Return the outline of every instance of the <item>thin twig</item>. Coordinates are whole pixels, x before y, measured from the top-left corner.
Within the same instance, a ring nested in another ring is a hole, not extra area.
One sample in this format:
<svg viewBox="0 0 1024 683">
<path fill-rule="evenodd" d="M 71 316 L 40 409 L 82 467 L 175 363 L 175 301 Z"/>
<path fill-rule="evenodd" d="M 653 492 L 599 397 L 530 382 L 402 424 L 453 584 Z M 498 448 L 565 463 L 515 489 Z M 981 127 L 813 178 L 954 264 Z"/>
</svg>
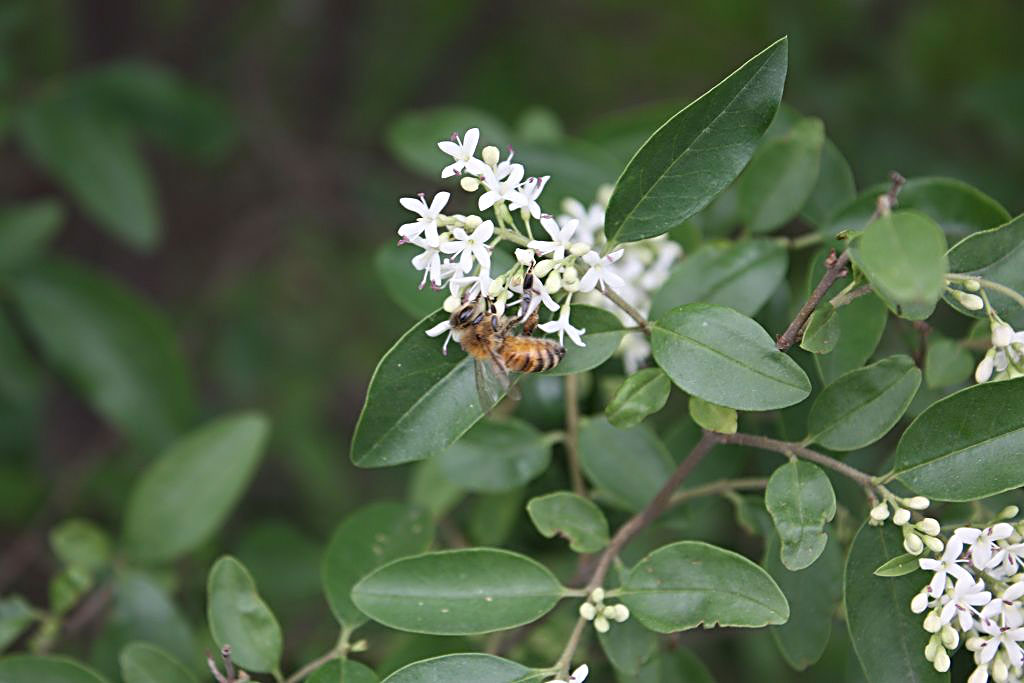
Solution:
<svg viewBox="0 0 1024 683">
<path fill-rule="evenodd" d="M 733 434 L 715 434 L 713 438 L 720 443 L 741 445 L 768 450 L 810 461 L 837 472 L 855 481 L 864 487 L 870 489 L 877 485 L 873 476 L 833 458 L 808 448 L 800 443 L 784 441 L 758 435 L 742 433 Z"/>
<path fill-rule="evenodd" d="M 768 478 L 740 478 L 720 480 L 690 489 L 680 490 L 671 497 L 669 505 L 675 506 L 697 498 L 721 494 L 733 491 L 748 490 L 760 490 L 766 488 L 768 482 Z"/>
<path fill-rule="evenodd" d="M 225 644 L 221 649 L 220 653 L 228 680 L 233 682 L 236 678 L 236 672 L 231 657 L 231 645 Z"/>
<path fill-rule="evenodd" d="M 838 308 L 872 292 L 872 285 L 866 284 L 847 292 L 842 292 L 829 300 L 829 304 L 834 308 Z"/>
<path fill-rule="evenodd" d="M 340 653 L 336 650 L 332 650 L 305 665 L 286 679 L 285 683 L 297 683 L 302 681 L 325 664 L 341 657 Z"/>
<path fill-rule="evenodd" d="M 633 319 L 645 334 L 650 335 L 650 326 L 646 317 L 613 290 L 606 287 L 601 290 L 605 297 L 606 297 Z"/>
<path fill-rule="evenodd" d="M 579 452 L 579 419 L 580 421 L 578 398 L 578 375 L 570 374 L 565 377 L 565 425 L 566 431 L 564 441 L 572 490 L 580 496 L 587 496 L 585 486 L 581 471 Z"/>
</svg>

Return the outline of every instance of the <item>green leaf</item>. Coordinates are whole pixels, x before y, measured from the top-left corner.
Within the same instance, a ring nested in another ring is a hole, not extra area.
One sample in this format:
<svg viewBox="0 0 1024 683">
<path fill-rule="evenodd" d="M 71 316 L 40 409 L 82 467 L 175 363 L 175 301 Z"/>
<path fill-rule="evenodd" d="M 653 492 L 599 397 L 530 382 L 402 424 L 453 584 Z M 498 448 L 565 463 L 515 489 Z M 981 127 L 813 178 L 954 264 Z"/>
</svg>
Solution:
<svg viewBox="0 0 1024 683">
<path fill-rule="evenodd" d="M 653 498 L 672 472 L 674 465 L 665 447 L 651 430 L 642 425 L 623 430 L 613 427 L 605 418 L 590 418 L 582 420 L 579 438 L 579 447 L 581 463 L 584 472 L 597 488 L 600 495 L 614 505 L 632 511 L 638 511 Z"/>
<path fill-rule="evenodd" d="M 195 412 L 195 400 L 187 369 L 170 324 L 158 311 L 111 279 L 85 267 L 62 261 L 51 261 L 21 273 L 9 283 L 14 302 L 31 335 L 37 340 L 44 356 L 55 369 L 66 377 L 92 408 L 145 448 L 161 447 L 191 423 Z"/>
<path fill-rule="evenodd" d="M 568 539 L 572 550 L 578 553 L 594 553 L 606 546 L 610 538 L 608 522 L 600 508 L 589 499 L 567 491 L 560 491 L 530 499 L 527 505 L 527 512 L 538 531 L 546 538 L 553 538 L 557 535 Z"/>
<path fill-rule="evenodd" d="M 728 308 L 697 303 L 677 307 L 653 322 L 651 342 L 654 359 L 682 390 L 712 403 L 741 410 L 768 410 L 785 407 L 800 402 L 809 395 L 811 387 L 808 377 L 791 358 L 777 350 L 771 337 L 756 322 Z"/>
<path fill-rule="evenodd" d="M 923 581 L 913 576 L 886 578 L 875 576 L 873 572 L 880 564 L 902 552 L 902 535 L 893 524 L 874 527 L 865 524 L 861 527 L 850 549 L 845 570 L 844 600 L 850 637 L 867 679 L 873 683 L 920 683 L 949 681 L 949 674 L 939 674 L 922 654 L 930 635 L 921 628 L 921 617 L 908 609 L 912 598 L 921 588 Z"/>
<path fill-rule="evenodd" d="M 961 384 L 967 381 L 973 374 L 975 367 L 974 359 L 971 353 L 962 345 L 958 342 L 941 336 L 933 331 L 928 340 L 925 358 L 924 377 L 926 386 L 931 389 L 937 389 Z"/>
<path fill-rule="evenodd" d="M 686 256 L 672 271 L 668 279 L 654 295 L 651 307 L 651 318 L 657 318 L 679 305 L 698 301 L 730 307 L 745 315 L 753 315 L 762 308 L 784 279 L 788 265 L 788 252 L 785 247 L 771 240 L 759 238 L 735 243 L 710 242 L 702 245 L 694 252 Z"/>
<path fill-rule="evenodd" d="M 258 594 L 256 585 L 246 568 L 235 558 L 225 555 L 216 562 L 210 571 L 207 588 L 207 616 L 211 633 L 217 646 L 230 645 L 232 649 L 232 658 L 241 667 L 254 672 L 272 672 L 278 670 L 283 645 L 281 629 L 273 613 Z"/>
<path fill-rule="evenodd" d="M 450 106 L 427 109 L 405 113 L 390 125 L 387 131 L 386 143 L 393 156 L 407 168 L 432 178 L 439 177 L 442 168 L 452 160 L 438 149 L 437 143 L 451 138 L 453 132 L 463 136 L 470 127 L 480 128 L 481 137 L 478 147 L 478 153 L 486 145 L 494 145 L 503 148 L 511 143 L 511 135 L 504 123 L 487 112 L 471 108 Z"/>
<path fill-rule="evenodd" d="M 0 313 L 0 398 L 9 406 L 22 406 L 28 416 L 34 414 L 42 401 L 44 390 L 44 376 L 36 360 L 28 350 L 24 337 L 5 313 Z M 35 431 L 35 425 L 28 424 L 30 420 L 14 418 L 15 412 L 9 409 L 12 417 L 20 425 L 29 429 L 25 431 Z M 29 493 L 22 488 L 21 493 Z"/>
<path fill-rule="evenodd" d="M 808 568 L 795 572 L 789 570 L 782 563 L 780 553 L 780 542 L 777 534 L 771 533 L 766 542 L 766 551 L 763 566 L 777 583 L 785 595 L 790 607 L 790 618 L 785 624 L 771 627 L 772 635 L 782 655 L 789 665 L 797 670 L 803 670 L 818 661 L 823 654 L 830 638 L 833 615 L 842 596 L 843 551 L 835 538 L 830 536 L 820 558 Z"/>
<path fill-rule="evenodd" d="M 598 640 L 609 661 L 617 671 L 633 676 L 637 675 L 645 664 L 656 654 L 658 647 L 658 638 L 654 633 L 643 626 L 635 619 L 630 619 L 620 624 L 616 623 L 606 633 L 598 633 Z"/>
<path fill-rule="evenodd" d="M 848 162 L 832 141 L 826 138 L 823 145 L 817 181 L 800 214 L 814 225 L 820 226 L 829 221 L 836 211 L 845 206 L 856 197 L 856 189 L 853 174 Z"/>
<path fill-rule="evenodd" d="M 605 233 L 611 242 L 629 242 L 661 234 L 676 226 L 703 208 L 735 179 L 754 153 L 760 138 L 770 123 L 780 102 L 787 68 L 787 39 L 782 38 L 757 55 L 724 80 L 663 124 L 637 152 L 620 176 L 606 212 Z"/>
<path fill-rule="evenodd" d="M 35 259 L 47 249 L 59 230 L 64 219 L 64 209 L 57 200 L 45 199 L 29 203 L 7 206 L 0 209 L 0 273 L 6 273 Z"/>
<path fill-rule="evenodd" d="M 679 647 L 671 650 L 660 652 L 646 663 L 636 675 L 631 677 L 622 675 L 618 676 L 616 680 L 620 683 L 714 683 L 714 678 L 703 663 L 695 654 L 683 647 Z"/>
<path fill-rule="evenodd" d="M 841 328 L 837 314 L 837 310 L 827 303 L 813 312 L 809 318 L 800 343 L 801 348 L 815 354 L 828 354 L 833 350 L 841 337 Z"/>
<path fill-rule="evenodd" d="M 558 376 L 578 373 L 598 367 L 616 352 L 625 333 L 623 326 L 615 315 L 606 310 L 583 304 L 573 304 L 571 308 L 571 323 L 576 327 L 586 329 L 584 340 L 586 347 L 580 347 L 568 341 L 565 355 L 557 366 L 544 374 Z"/>
<path fill-rule="evenodd" d="M 692 395 L 689 399 L 689 410 L 690 416 L 697 425 L 707 430 L 726 434 L 732 434 L 737 432 L 738 415 L 734 409 L 716 405 Z"/>
<path fill-rule="evenodd" d="M 175 658 L 163 650 L 149 643 L 141 642 L 135 642 L 130 644 L 122 650 L 119 660 L 122 677 L 126 683 L 197 683 L 195 676 Z"/>
<path fill-rule="evenodd" d="M 255 413 L 243 413 L 216 419 L 178 439 L 149 466 L 134 486 L 127 504 L 123 537 L 126 552 L 138 561 L 152 563 L 169 561 L 193 550 L 216 533 L 245 491 L 259 464 L 268 438 L 269 426 L 265 418 Z"/>
<path fill-rule="evenodd" d="M 352 590 L 352 599 L 359 609 L 377 622 L 399 630 L 444 635 L 470 635 L 506 629 L 533 622 L 551 610 L 563 594 L 563 588 L 548 569 L 526 556 L 498 549 L 475 548 L 431 553 L 397 560 L 379 568 L 359 582 Z"/>
<path fill-rule="evenodd" d="M 352 629 L 366 622 L 366 617 L 354 605 L 350 596 L 352 587 L 362 578 L 375 569 L 393 560 L 423 552 L 430 546 L 434 533 L 434 527 L 422 509 L 391 502 L 378 502 L 363 507 L 346 517 L 333 532 L 324 554 L 321 569 L 323 588 L 332 611 L 338 620 Z"/>
<path fill-rule="evenodd" d="M 825 140 L 824 126 L 820 119 L 808 117 L 800 121 L 785 134 L 767 141 L 760 146 L 738 182 L 740 216 L 748 229 L 755 233 L 771 232 L 795 217 L 810 197 L 818 178 L 823 145 Z"/>
<path fill-rule="evenodd" d="M 60 616 L 65 614 L 81 600 L 87 592 L 93 588 L 95 581 L 93 576 L 75 567 L 68 567 L 51 577 L 48 588 L 48 594 L 50 605 L 50 612 L 55 615 Z"/>
<path fill-rule="evenodd" d="M 872 222 L 851 247 L 852 258 L 876 291 L 899 316 L 922 319 L 928 316 L 945 289 L 945 275 L 948 271 L 945 237 L 938 225 L 924 214 L 911 211 L 898 211 Z"/>
<path fill-rule="evenodd" d="M 363 408 L 353 436 L 350 455 L 353 463 L 361 467 L 391 466 L 426 458 L 441 452 L 461 437 L 483 414 L 476 391 L 473 360 L 454 345 L 446 356 L 441 353 L 442 339 L 428 337 L 424 332 L 449 316 L 442 310 L 417 323 L 384 355 L 372 376 Z"/>
<path fill-rule="evenodd" d="M 418 320 L 433 313 L 439 309 L 448 293 L 447 289 L 435 290 L 428 285 L 420 288 L 423 275 L 413 268 L 409 260 L 420 251 L 413 248 L 396 247 L 392 242 L 379 247 L 374 254 L 374 267 L 378 280 L 391 300 L 412 317 Z"/>
<path fill-rule="evenodd" d="M 839 329 L 838 340 L 830 353 L 821 355 L 815 353 L 814 362 L 824 383 L 829 384 L 845 373 L 862 366 L 873 354 L 880 340 L 888 318 L 888 312 L 885 303 L 872 293 L 858 298 L 836 310 L 836 317 Z"/>
<path fill-rule="evenodd" d="M 939 177 L 910 178 L 899 194 L 898 203 L 899 209 L 912 209 L 922 212 L 938 223 L 950 240 L 960 239 L 971 233 L 1003 224 L 1011 217 L 997 201 L 959 180 Z M 889 189 L 887 184 L 880 184 L 868 188 L 855 199 L 833 215 L 830 221 L 820 227 L 826 235 L 834 235 L 843 230 L 861 230 L 866 226 L 876 208 L 877 197 Z"/>
<path fill-rule="evenodd" d="M 1019 292 L 1024 290 L 1024 213 L 998 227 L 968 235 L 950 249 L 948 255 L 950 272 L 969 273 L 1007 286 Z M 1003 316 L 1011 319 L 1019 314 L 1019 306 L 1014 300 L 999 292 L 988 290 L 990 304 Z M 953 297 L 946 295 L 946 301 L 960 312 L 977 317 L 986 317 L 985 311 L 967 311 Z"/>
<path fill-rule="evenodd" d="M 415 662 L 397 671 L 386 678 L 382 683 L 453 683 L 457 681 L 463 681 L 475 683 L 521 683 L 532 680 L 540 680 L 544 676 L 534 677 L 531 670 L 515 662 L 495 656 L 483 654 L 451 654 Z"/>
<path fill-rule="evenodd" d="M 28 602 L 18 595 L 12 595 L 0 599 L 0 653 L 20 637 L 23 632 L 40 617 Z"/>
<path fill-rule="evenodd" d="M 549 467 L 551 456 L 551 446 L 542 433 L 528 423 L 514 418 L 499 420 L 486 419 L 476 424 L 461 438 L 437 457 L 444 475 L 452 482 L 469 491 L 491 493 L 506 491 L 519 487 L 536 478 Z"/>
<path fill-rule="evenodd" d="M 817 443 L 831 450 L 848 451 L 862 448 L 882 438 L 903 416 L 917 392 L 921 381 L 921 373 L 909 356 L 899 355 L 886 358 L 866 367 L 854 370 L 840 377 L 821 392 L 813 403 L 808 418 L 808 443 Z"/>
<path fill-rule="evenodd" d="M 64 565 L 78 568 L 88 573 L 95 573 L 109 564 L 112 552 L 111 541 L 107 533 L 91 521 L 78 518 L 73 518 L 65 521 L 51 529 L 49 536 L 50 546 L 58 560 Z"/>
<path fill-rule="evenodd" d="M 968 501 L 993 495 L 1024 485 L 1024 469 L 1020 466 L 1024 451 L 1024 412 L 1019 407 L 1024 404 L 1024 378 L 972 386 L 939 400 L 917 417 L 902 435 L 894 455 L 895 466 L 891 474 L 915 492 L 935 500 L 948 501 Z"/>
<path fill-rule="evenodd" d="M 881 564 L 878 568 L 874 570 L 873 574 L 880 577 L 896 577 L 903 576 L 916 572 L 919 568 L 919 557 L 914 555 L 905 553 L 889 560 Z"/>
<path fill-rule="evenodd" d="M 375 672 L 366 666 L 358 662 L 347 659 L 343 661 L 332 661 L 319 668 L 307 679 L 307 683 L 378 683 L 379 679 Z"/>
<path fill-rule="evenodd" d="M 67 657 L 59 656 L 42 656 L 20 654 L 0 658 L 0 680 L 4 683 L 109 683 L 101 674 Z"/>
<path fill-rule="evenodd" d="M 638 425 L 647 417 L 661 410 L 667 401 L 671 390 L 671 383 L 667 375 L 660 368 L 645 368 L 628 377 L 619 388 L 605 410 L 608 421 L 616 427 L 624 429 Z"/>
<path fill-rule="evenodd" d="M 690 629 L 702 624 L 707 628 L 717 626 L 757 627 L 785 623 L 789 616 L 789 608 L 783 594 L 772 578 L 760 567 L 737 553 L 698 541 L 683 541 L 659 548 L 639 562 L 626 576 L 621 589 L 621 599 L 641 623 L 660 634 Z"/>
<path fill-rule="evenodd" d="M 65 89 L 49 90 L 28 104 L 19 114 L 15 123 L 20 144 L 30 159 L 64 186 L 90 218 L 115 238 L 142 252 L 150 252 L 158 245 L 162 230 L 154 183 L 137 149 L 135 141 L 128 127 L 106 116 L 89 100 Z"/>
<path fill-rule="evenodd" d="M 810 566 L 824 551 L 828 538 L 824 530 L 825 524 L 834 518 L 836 511 L 836 498 L 830 481 L 820 468 L 809 462 L 795 460 L 777 468 L 770 478 L 765 494 L 765 505 L 774 523 L 781 542 L 781 562 L 788 570 L 797 571 Z"/>
</svg>

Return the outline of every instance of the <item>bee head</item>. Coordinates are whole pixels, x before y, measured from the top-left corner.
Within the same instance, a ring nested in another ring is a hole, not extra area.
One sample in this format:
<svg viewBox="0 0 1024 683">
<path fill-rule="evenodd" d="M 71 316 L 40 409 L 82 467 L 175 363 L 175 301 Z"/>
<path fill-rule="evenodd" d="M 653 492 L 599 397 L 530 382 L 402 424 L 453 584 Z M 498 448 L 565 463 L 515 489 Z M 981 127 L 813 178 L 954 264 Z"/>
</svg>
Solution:
<svg viewBox="0 0 1024 683">
<path fill-rule="evenodd" d="M 450 325 L 453 329 L 457 329 L 469 327 L 478 323 L 482 320 L 486 310 L 486 305 L 482 299 L 478 299 L 471 301 L 465 302 L 452 312 L 450 320 Z"/>
</svg>

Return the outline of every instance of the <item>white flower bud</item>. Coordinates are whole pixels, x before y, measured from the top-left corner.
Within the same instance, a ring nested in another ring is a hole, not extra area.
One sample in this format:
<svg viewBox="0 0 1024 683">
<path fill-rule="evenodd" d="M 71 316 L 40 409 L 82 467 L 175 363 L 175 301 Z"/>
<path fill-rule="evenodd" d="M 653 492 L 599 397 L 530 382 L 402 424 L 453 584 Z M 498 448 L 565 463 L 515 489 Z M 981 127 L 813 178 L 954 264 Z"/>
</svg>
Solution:
<svg viewBox="0 0 1024 683">
<path fill-rule="evenodd" d="M 1015 505 L 1009 505 L 1002 510 L 999 515 L 999 519 L 1011 519 L 1016 517 L 1019 513 L 1019 507 Z"/>
<path fill-rule="evenodd" d="M 448 313 L 453 313 L 460 304 L 460 298 L 452 295 L 446 298 L 443 303 L 443 310 Z"/>
<path fill-rule="evenodd" d="M 610 184 L 606 183 L 599 187 L 596 197 L 598 202 L 603 206 L 607 206 L 614 190 L 614 186 Z"/>
<path fill-rule="evenodd" d="M 530 266 L 533 262 L 535 257 L 534 250 L 522 248 L 518 248 L 514 250 L 516 259 L 522 266 Z"/>
<path fill-rule="evenodd" d="M 949 670 L 951 662 L 946 650 L 944 649 L 940 649 L 933 660 L 933 665 L 936 671 L 943 673 L 947 672 Z"/>
<path fill-rule="evenodd" d="M 922 510 L 927 509 L 930 505 L 929 499 L 923 496 L 916 496 L 902 501 L 909 508 L 915 510 Z"/>
<path fill-rule="evenodd" d="M 922 539 L 927 549 L 933 553 L 939 554 L 944 550 L 945 544 L 941 539 L 935 536 L 926 536 Z"/>
<path fill-rule="evenodd" d="M 973 636 L 975 637 L 968 638 L 965 643 L 965 647 L 968 651 L 975 652 L 981 649 L 985 645 L 986 641 L 979 636 Z"/>
<path fill-rule="evenodd" d="M 594 620 L 594 629 L 600 633 L 605 633 L 610 629 L 610 624 L 608 620 L 602 615 L 598 615 Z"/>
<path fill-rule="evenodd" d="M 991 673 L 992 679 L 998 683 L 1005 683 L 1009 678 L 1009 670 L 1007 664 L 1000 653 L 991 663 Z"/>
<path fill-rule="evenodd" d="M 467 192 L 474 193 L 480 188 L 480 181 L 475 177 L 466 175 L 461 178 L 460 183 L 461 188 Z"/>
<path fill-rule="evenodd" d="M 488 296 L 492 298 L 496 297 L 503 291 L 504 287 L 504 279 L 499 277 L 491 281 L 490 285 L 488 289 Z"/>
<path fill-rule="evenodd" d="M 496 146 L 488 145 L 483 148 L 481 155 L 483 162 L 492 167 L 496 166 L 500 159 L 500 151 Z"/>
<path fill-rule="evenodd" d="M 982 310 L 984 307 L 984 302 L 982 298 L 974 294 L 967 293 L 957 290 L 952 290 L 954 298 L 965 308 L 972 311 Z"/>
<path fill-rule="evenodd" d="M 941 629 L 942 625 L 938 611 L 932 610 L 926 617 L 923 622 L 923 629 L 930 633 L 936 633 Z"/>
<path fill-rule="evenodd" d="M 881 522 L 888 518 L 890 513 L 887 503 L 883 501 L 871 509 L 870 516 L 873 520 Z"/>
<path fill-rule="evenodd" d="M 922 553 L 924 548 L 923 542 L 920 536 L 912 532 L 910 532 L 905 535 L 903 546 L 907 552 L 913 555 L 918 555 Z"/>
<path fill-rule="evenodd" d="M 916 614 L 922 613 L 927 609 L 930 597 L 928 593 L 923 591 L 915 595 L 910 604 L 911 611 Z"/>
<path fill-rule="evenodd" d="M 928 517 L 923 519 L 915 525 L 915 528 L 925 534 L 932 536 L 936 536 L 941 532 L 941 527 L 938 521 L 933 518 Z"/>
<path fill-rule="evenodd" d="M 933 635 L 929 640 L 925 647 L 924 654 L 926 660 L 930 662 L 934 660 L 941 647 L 941 641 L 937 635 Z"/>
<path fill-rule="evenodd" d="M 540 261 L 532 271 L 535 276 L 543 279 L 550 273 L 555 266 L 555 261 L 549 259 Z"/>
<path fill-rule="evenodd" d="M 603 588 L 599 587 L 593 590 L 590 595 L 590 600 L 595 603 L 603 603 L 605 596 L 605 592 Z"/>
<path fill-rule="evenodd" d="M 563 282 L 574 282 L 579 280 L 579 275 L 577 269 L 573 266 L 565 266 L 562 270 L 562 276 Z"/>
<path fill-rule="evenodd" d="M 549 294 L 554 294 L 561 290 L 561 277 L 559 272 L 556 270 L 551 273 L 545 281 L 545 288 Z"/>
<path fill-rule="evenodd" d="M 621 603 L 620 603 L 614 606 L 615 611 L 614 620 L 620 623 L 624 622 L 628 620 L 630 616 L 630 612 L 627 606 Z"/>
<path fill-rule="evenodd" d="M 955 650 L 959 644 L 959 633 L 953 627 L 946 623 L 940 631 L 940 636 L 944 647 L 948 650 Z"/>
<path fill-rule="evenodd" d="M 353 653 L 359 653 L 367 651 L 369 647 L 368 641 L 365 639 L 361 639 L 351 644 L 349 651 Z"/>
<path fill-rule="evenodd" d="M 911 515 L 910 511 L 906 509 L 897 507 L 894 513 L 892 521 L 895 525 L 902 526 L 909 522 Z"/>
<path fill-rule="evenodd" d="M 585 243 L 580 242 L 576 242 L 571 244 L 569 248 L 569 253 L 574 256 L 578 257 L 582 256 L 587 253 L 591 250 L 591 246 Z"/>
<path fill-rule="evenodd" d="M 994 349 L 989 349 L 989 350 L 977 366 L 975 373 L 975 379 L 977 383 L 983 383 L 988 381 L 992 376 L 994 368 Z"/>
<path fill-rule="evenodd" d="M 466 216 L 463 222 L 466 227 L 471 230 L 475 230 L 483 221 L 481 217 L 477 215 L 470 215 Z"/>
<path fill-rule="evenodd" d="M 578 291 L 580 287 L 580 282 L 577 280 L 570 282 L 562 282 L 562 288 L 563 290 L 570 293 L 574 293 Z"/>
<path fill-rule="evenodd" d="M 594 604 L 590 602 L 583 602 L 579 608 L 579 613 L 582 618 L 591 622 L 595 618 L 597 613 Z"/>
<path fill-rule="evenodd" d="M 987 665 L 979 665 L 972 673 L 967 680 L 967 683 L 987 683 L 989 676 L 988 668 Z"/>
<path fill-rule="evenodd" d="M 614 619 L 616 612 L 614 605 L 606 605 L 602 610 L 602 615 L 610 620 Z"/>
<path fill-rule="evenodd" d="M 1014 331 L 1009 325 L 1004 322 L 992 323 L 991 332 L 992 345 L 996 347 L 1007 347 L 1012 341 Z"/>
<path fill-rule="evenodd" d="M 980 291 L 981 287 L 980 283 L 974 279 L 970 279 L 962 282 L 963 286 L 967 291 L 971 292 L 975 292 Z"/>
</svg>

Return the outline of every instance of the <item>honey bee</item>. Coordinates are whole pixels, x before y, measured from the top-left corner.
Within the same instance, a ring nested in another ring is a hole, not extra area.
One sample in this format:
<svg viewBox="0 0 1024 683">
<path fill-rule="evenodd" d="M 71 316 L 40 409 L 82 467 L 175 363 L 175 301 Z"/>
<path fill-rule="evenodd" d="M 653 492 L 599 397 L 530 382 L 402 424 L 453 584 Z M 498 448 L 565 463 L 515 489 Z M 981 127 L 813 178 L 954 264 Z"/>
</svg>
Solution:
<svg viewBox="0 0 1024 683">
<path fill-rule="evenodd" d="M 495 404 L 503 392 L 507 392 L 510 398 L 517 399 L 521 396 L 509 377 L 509 372 L 541 372 L 556 367 L 565 354 L 565 347 L 552 340 L 529 337 L 538 322 L 536 312 L 524 321 L 496 314 L 485 299 L 478 299 L 463 304 L 453 311 L 449 322 L 453 337 L 469 355 L 475 359 L 475 377 L 478 396 L 485 411 Z M 513 334 L 513 328 L 522 322 L 524 335 Z"/>
</svg>

